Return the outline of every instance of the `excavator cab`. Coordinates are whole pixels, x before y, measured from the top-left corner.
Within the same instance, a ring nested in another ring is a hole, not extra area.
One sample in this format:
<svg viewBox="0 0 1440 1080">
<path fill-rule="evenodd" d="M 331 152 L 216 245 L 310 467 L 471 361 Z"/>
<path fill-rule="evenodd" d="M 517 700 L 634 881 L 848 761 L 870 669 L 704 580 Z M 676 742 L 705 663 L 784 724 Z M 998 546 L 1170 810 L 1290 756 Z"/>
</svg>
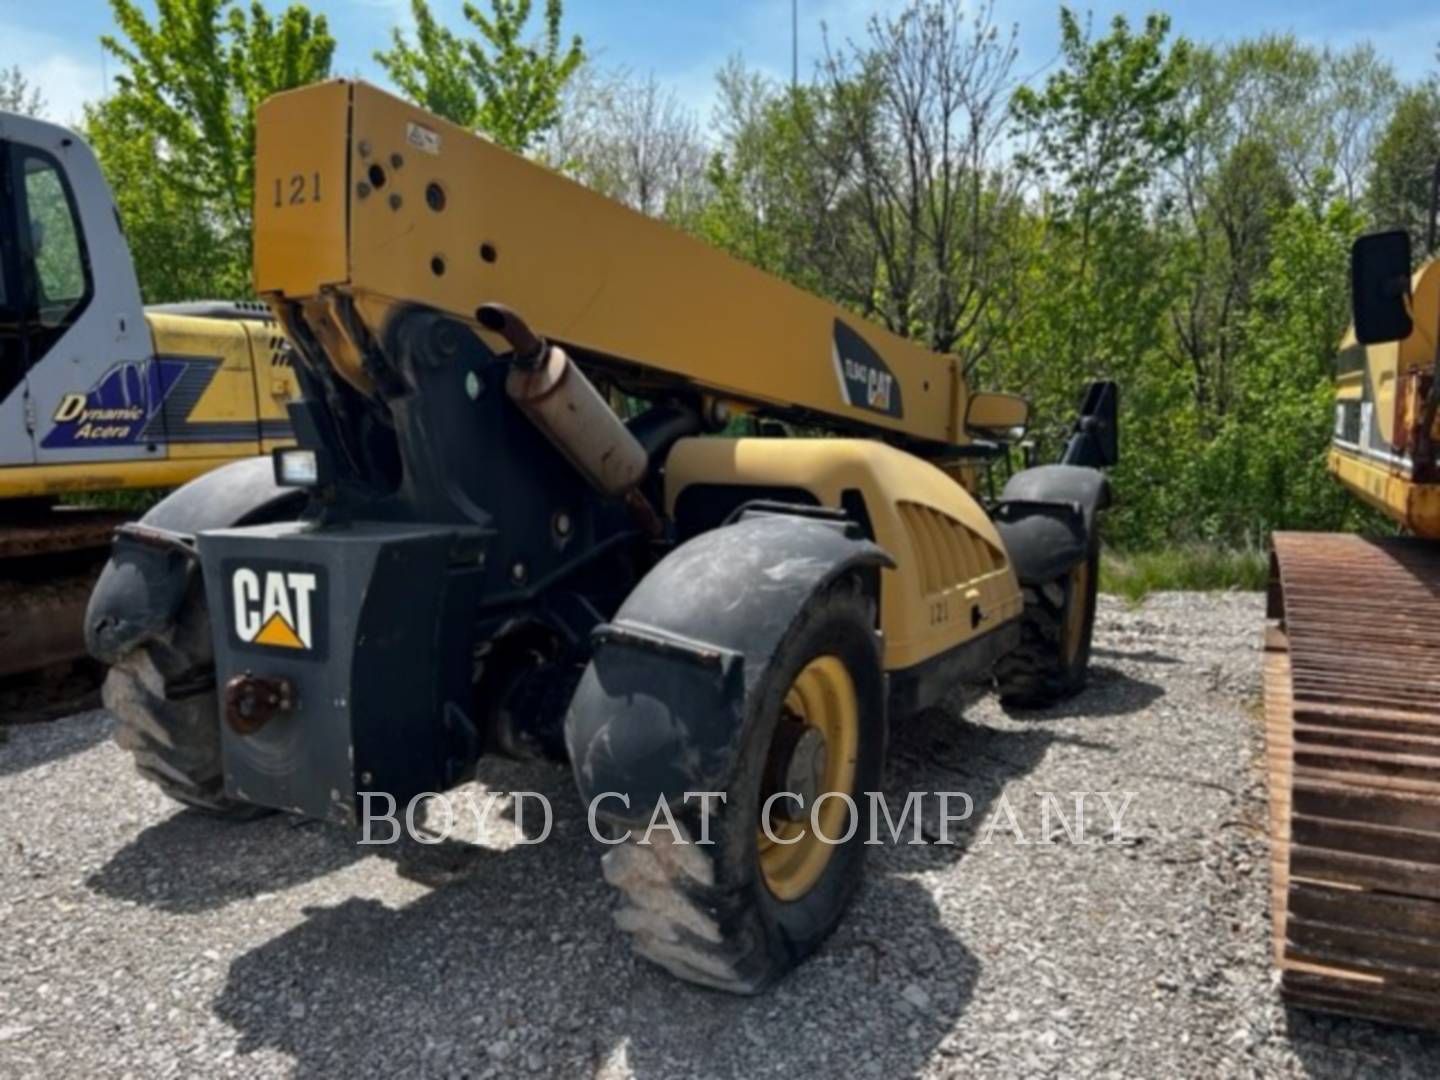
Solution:
<svg viewBox="0 0 1440 1080">
<path fill-rule="evenodd" d="M 174 486 L 224 462 L 267 452 L 290 435 L 285 403 L 297 393 L 283 338 L 263 304 L 216 302 L 145 307 L 117 210 L 95 155 L 76 132 L 30 117 L 0 112 L 0 498 L 34 499 L 101 489 Z"/>
<path fill-rule="evenodd" d="M 76 132 L 35 118 L 0 112 L 0 602 L 8 616 L 0 638 L 0 678 L 35 671 L 84 656 L 81 616 L 86 595 L 104 559 L 111 529 L 124 513 L 68 505 L 77 496 L 101 490 L 174 487 L 228 462 L 254 457 L 290 441 L 285 405 L 297 392 L 287 344 L 264 306 L 253 302 L 145 307 L 113 198 L 94 154 Z"/>
<path fill-rule="evenodd" d="M 162 453 L 143 444 L 86 446 L 46 444 L 50 422 L 88 370 L 102 364 L 140 364 L 146 359 L 150 346 L 138 287 L 105 181 L 89 148 L 69 130 L 36 119 L 0 114 L 0 248 L 4 264 L 4 365 L 0 372 L 0 471 L 9 466 L 91 460 L 142 459 Z"/>
</svg>

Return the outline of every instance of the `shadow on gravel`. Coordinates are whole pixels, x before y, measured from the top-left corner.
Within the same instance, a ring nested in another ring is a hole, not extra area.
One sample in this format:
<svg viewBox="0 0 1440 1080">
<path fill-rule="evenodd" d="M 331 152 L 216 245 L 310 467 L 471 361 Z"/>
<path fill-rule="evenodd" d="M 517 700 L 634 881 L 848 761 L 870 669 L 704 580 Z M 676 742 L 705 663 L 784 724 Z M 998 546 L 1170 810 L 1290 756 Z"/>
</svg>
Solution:
<svg viewBox="0 0 1440 1080">
<path fill-rule="evenodd" d="M 1180 658 L 1164 654 L 1152 649 L 1136 650 L 1128 650 L 1111 648 L 1093 647 L 1091 657 L 1100 657 L 1116 660 L 1123 660 L 1139 663 L 1149 663 L 1167 665 L 1174 665 L 1182 663 Z"/>
<path fill-rule="evenodd" d="M 545 844 L 440 855 L 447 884 L 398 909 L 361 897 L 306 910 L 304 921 L 234 961 L 213 1010 L 240 1034 L 240 1053 L 271 1049 L 294 1059 L 298 1077 L 400 1069 L 430 1074 L 570 1076 L 623 1067 L 651 1079 L 678 1075 L 905 1076 L 921 1071 L 969 1005 L 980 972 L 976 958 L 945 924 L 934 898 L 913 872 L 963 858 L 973 831 L 958 827 L 954 847 L 871 847 L 867 880 L 844 923 L 818 954 L 766 994 L 746 999 L 694 988 L 633 957 L 611 922 L 612 901 L 567 771 L 501 763 L 482 779 L 493 789 L 542 791 L 555 807 L 554 832 Z M 1056 737 L 1042 728 L 1012 734 L 978 727 L 949 716 L 930 715 L 893 732 L 889 787 L 897 815 L 906 790 L 968 790 L 975 802 L 972 820 L 978 822 L 1008 780 L 1033 768 Z M 256 845 L 281 848 L 267 866 L 279 874 L 313 874 L 349 861 L 357 850 L 340 834 L 325 829 L 300 852 L 275 833 Z M 202 848 L 184 824 L 175 833 Z M 185 863 L 170 850 L 165 866 Z M 247 862 L 245 877 L 265 879 Z"/>
<path fill-rule="evenodd" d="M 1053 744 L 1077 745 L 1100 752 L 1110 752 L 1109 744 L 1058 734 L 1042 726 L 1003 730 L 970 723 L 954 711 L 939 709 L 892 729 L 888 794 L 893 816 L 897 816 L 908 792 L 963 792 L 973 799 L 973 810 L 964 821 L 952 823 L 949 831 L 950 845 L 936 843 L 939 831 L 938 814 L 925 820 L 924 833 L 928 843 L 923 846 L 886 846 L 882 853 L 895 871 L 914 872 L 949 865 L 963 857 L 975 841 L 991 807 L 1010 781 L 1034 771 Z M 1014 810 L 1030 824 L 1028 808 L 1015 806 Z M 964 812 L 962 804 L 954 812 Z"/>
<path fill-rule="evenodd" d="M 86 880 L 87 887 L 106 896 L 176 913 L 207 911 L 283 889 L 341 868 L 365 853 L 347 841 L 340 831 L 317 822 L 299 822 L 279 814 L 249 822 L 230 822 L 179 808 L 171 816 L 143 830 Z"/>
<path fill-rule="evenodd" d="M 110 736 L 114 721 L 104 712 L 96 711 L 60 720 L 14 726 L 0 725 L 0 776 L 15 774 L 88 750 Z"/>
<path fill-rule="evenodd" d="M 328 824 L 276 814 L 251 822 L 229 822 L 181 808 L 166 819 L 145 829 L 85 881 L 88 887 L 103 895 L 175 913 L 207 911 L 283 889 L 329 874 L 372 854 L 392 858 L 400 875 L 431 887 L 444 884 L 478 857 L 488 857 L 488 852 L 472 845 L 449 842 L 433 845 L 406 843 L 380 847 L 357 847 L 349 830 Z"/>
<path fill-rule="evenodd" d="M 1290 1045 L 1308 1076 L 1323 1080 L 1331 1078 L 1362 1076 L 1440 1076 L 1440 1035 L 1388 1024 L 1346 1017 L 1323 1015 L 1287 1007 L 1285 1014 L 1285 1029 Z"/>
<path fill-rule="evenodd" d="M 1051 707 L 1038 709 L 1006 708 L 1007 714 L 1019 719 L 1041 721 L 1056 719 L 1075 719 L 1113 717 L 1143 712 L 1166 693 L 1164 688 L 1155 683 L 1133 677 L 1115 667 L 1091 664 L 1088 687 L 1075 697 Z"/>
</svg>

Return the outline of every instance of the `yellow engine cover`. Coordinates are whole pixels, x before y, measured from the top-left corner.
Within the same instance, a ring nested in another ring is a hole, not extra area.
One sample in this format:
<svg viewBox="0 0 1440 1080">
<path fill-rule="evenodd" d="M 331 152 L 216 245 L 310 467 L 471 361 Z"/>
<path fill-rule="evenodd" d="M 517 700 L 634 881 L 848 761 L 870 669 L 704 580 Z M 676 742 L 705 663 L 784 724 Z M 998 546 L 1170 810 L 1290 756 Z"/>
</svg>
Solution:
<svg viewBox="0 0 1440 1080">
<path fill-rule="evenodd" d="M 896 569 L 882 571 L 880 614 L 887 670 L 906 669 L 966 643 L 1019 616 L 1024 605 L 1019 584 L 996 529 L 978 502 L 944 472 L 927 462 L 878 441 L 861 439 L 706 438 L 685 438 L 676 443 L 665 466 L 666 513 L 673 517 L 685 490 L 697 485 L 804 490 L 826 507 L 841 508 L 849 491 L 859 493 L 877 542 L 896 560 Z"/>
</svg>

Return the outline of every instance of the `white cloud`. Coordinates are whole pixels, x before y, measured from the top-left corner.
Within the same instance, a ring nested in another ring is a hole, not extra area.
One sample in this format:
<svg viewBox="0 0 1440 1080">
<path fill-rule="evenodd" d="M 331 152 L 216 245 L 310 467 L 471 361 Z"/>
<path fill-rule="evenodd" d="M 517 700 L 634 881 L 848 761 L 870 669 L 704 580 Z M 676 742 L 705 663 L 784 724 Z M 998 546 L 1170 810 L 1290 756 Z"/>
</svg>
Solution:
<svg viewBox="0 0 1440 1080">
<path fill-rule="evenodd" d="M 105 67 L 98 40 L 94 39 L 88 55 L 77 52 L 68 42 L 57 35 L 38 33 L 10 24 L 0 23 L 0 68 L 18 65 L 28 81 L 39 89 L 46 105 L 44 114 L 47 119 L 72 126 L 78 125 L 83 117 L 83 105 L 102 96 L 105 86 Z"/>
</svg>

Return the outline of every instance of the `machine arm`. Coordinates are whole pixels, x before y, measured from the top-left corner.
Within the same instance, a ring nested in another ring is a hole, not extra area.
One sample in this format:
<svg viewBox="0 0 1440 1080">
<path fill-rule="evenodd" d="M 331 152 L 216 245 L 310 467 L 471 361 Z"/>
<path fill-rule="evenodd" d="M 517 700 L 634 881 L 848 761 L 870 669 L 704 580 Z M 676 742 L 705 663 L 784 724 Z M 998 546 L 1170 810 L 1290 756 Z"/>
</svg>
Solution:
<svg viewBox="0 0 1440 1080">
<path fill-rule="evenodd" d="M 423 306 L 465 321 L 484 337 L 478 310 L 487 303 L 505 304 L 589 369 L 607 368 L 644 385 L 696 390 L 737 404 L 861 434 L 885 435 L 942 455 L 968 443 L 962 424 L 967 397 L 959 362 L 920 347 L 366 84 L 336 80 L 276 96 L 258 113 L 255 269 L 258 290 L 278 308 L 303 321 L 341 377 L 368 396 L 384 376 L 367 358 L 400 308 Z M 505 343 L 487 335 L 496 352 Z"/>
</svg>

